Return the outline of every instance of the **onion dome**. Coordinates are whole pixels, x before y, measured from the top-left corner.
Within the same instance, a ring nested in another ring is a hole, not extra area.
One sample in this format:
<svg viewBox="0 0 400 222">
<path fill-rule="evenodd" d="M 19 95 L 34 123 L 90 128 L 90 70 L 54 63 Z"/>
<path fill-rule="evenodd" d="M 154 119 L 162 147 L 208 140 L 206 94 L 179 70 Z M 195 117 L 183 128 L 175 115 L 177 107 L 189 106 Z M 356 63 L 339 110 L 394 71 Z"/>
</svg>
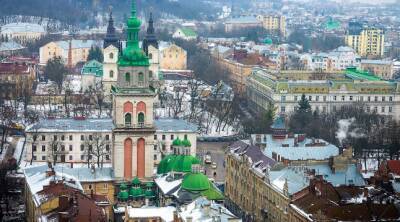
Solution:
<svg viewBox="0 0 400 222">
<path fill-rule="evenodd" d="M 165 157 L 160 161 L 160 162 L 157 169 L 157 173 L 159 174 L 163 174 L 171 171 L 172 163 L 175 160 L 176 156 L 177 155 L 169 155 Z"/>
<path fill-rule="evenodd" d="M 208 177 L 201 173 L 189 173 L 184 176 L 181 186 L 184 189 L 188 191 L 204 191 L 209 189 L 210 188 L 210 184 L 208 178 Z"/>
<path fill-rule="evenodd" d="M 178 136 L 173 142 L 172 145 L 175 146 L 182 146 L 182 142 L 179 138 Z"/>
<path fill-rule="evenodd" d="M 201 161 L 197 158 L 193 156 L 189 155 L 169 155 L 167 156 L 161 160 L 158 166 L 157 171 L 158 174 L 163 174 L 167 173 L 171 171 L 180 172 L 192 172 L 192 165 L 195 164 L 201 164 Z"/>
<path fill-rule="evenodd" d="M 191 147 L 191 143 L 187 138 L 182 141 L 182 145 L 185 147 Z"/>
<path fill-rule="evenodd" d="M 139 188 L 133 187 L 131 187 L 129 191 L 129 196 L 130 196 L 134 198 L 140 197 L 144 196 L 144 193 L 142 188 L 138 187 Z"/>
<path fill-rule="evenodd" d="M 132 185 L 136 185 L 136 186 L 141 184 L 141 183 L 138 177 L 135 177 L 132 181 Z"/>
<path fill-rule="evenodd" d="M 128 200 L 129 195 L 127 191 L 127 185 L 124 183 L 123 182 L 120 186 L 120 190 L 121 190 L 118 194 L 118 199 L 122 201 L 124 201 Z"/>
<path fill-rule="evenodd" d="M 120 188 L 120 190 L 127 190 L 128 187 L 127 186 L 125 183 L 121 183 Z"/>
<path fill-rule="evenodd" d="M 273 44 L 273 42 L 271 38 L 265 38 L 263 42 L 264 44 L 269 45 Z"/>
</svg>

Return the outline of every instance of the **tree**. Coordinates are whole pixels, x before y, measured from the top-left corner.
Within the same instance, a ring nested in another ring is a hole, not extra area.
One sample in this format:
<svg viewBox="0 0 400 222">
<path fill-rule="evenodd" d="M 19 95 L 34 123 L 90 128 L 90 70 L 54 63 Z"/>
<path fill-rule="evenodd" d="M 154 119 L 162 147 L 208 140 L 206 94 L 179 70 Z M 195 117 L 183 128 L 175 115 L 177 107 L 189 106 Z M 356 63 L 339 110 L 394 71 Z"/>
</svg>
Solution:
<svg viewBox="0 0 400 222">
<path fill-rule="evenodd" d="M 296 133 L 303 133 L 307 126 L 311 121 L 313 117 L 310 104 L 305 95 L 303 94 L 300 101 L 299 100 L 298 106 L 291 118 L 289 124 L 291 130 Z"/>
<path fill-rule="evenodd" d="M 96 161 L 97 165 L 97 167 L 101 168 L 103 167 L 104 159 L 109 160 L 110 154 L 111 156 L 110 143 L 111 145 L 110 140 L 103 136 L 102 134 L 98 133 L 94 133 L 93 135 L 89 135 L 89 137 L 85 138 L 85 140 L 84 144 L 85 148 L 84 152 L 87 157 L 87 163 L 89 168 L 90 162 L 90 160 Z"/>
<path fill-rule="evenodd" d="M 68 73 L 68 71 L 63 62 L 61 57 L 54 57 L 56 58 L 49 59 L 46 65 L 45 70 L 44 72 L 46 77 L 50 80 L 54 81 L 57 85 L 60 92 L 61 91 L 63 82 L 66 74 Z"/>
<path fill-rule="evenodd" d="M 61 154 L 62 153 L 61 142 L 54 137 L 53 137 L 50 142 L 49 144 L 50 146 L 50 154 L 51 159 L 53 162 L 53 166 L 55 166 L 59 157 Z"/>
<path fill-rule="evenodd" d="M 2 131 L 1 144 L 0 150 L 0 154 L 3 152 L 4 146 L 7 140 L 6 140 L 10 129 L 15 125 L 16 121 L 16 117 L 17 113 L 13 106 L 10 106 L 6 105 L 3 103 L 0 107 L 0 127 Z"/>
<path fill-rule="evenodd" d="M 89 51 L 89 52 L 88 56 L 87 61 L 95 60 L 101 63 L 103 62 L 104 58 L 102 50 L 98 47 L 97 46 L 95 47 L 92 46 Z"/>
</svg>

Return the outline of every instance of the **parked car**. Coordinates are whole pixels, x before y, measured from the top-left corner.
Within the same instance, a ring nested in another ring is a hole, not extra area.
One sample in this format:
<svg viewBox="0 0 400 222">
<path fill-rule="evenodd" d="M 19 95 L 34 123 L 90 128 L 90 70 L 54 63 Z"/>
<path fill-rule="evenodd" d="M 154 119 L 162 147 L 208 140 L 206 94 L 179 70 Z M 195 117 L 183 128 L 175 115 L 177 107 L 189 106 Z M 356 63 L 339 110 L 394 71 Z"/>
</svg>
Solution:
<svg viewBox="0 0 400 222">
<path fill-rule="evenodd" d="M 212 170 L 213 169 L 216 169 L 217 167 L 217 165 L 214 161 L 211 165 Z"/>
</svg>

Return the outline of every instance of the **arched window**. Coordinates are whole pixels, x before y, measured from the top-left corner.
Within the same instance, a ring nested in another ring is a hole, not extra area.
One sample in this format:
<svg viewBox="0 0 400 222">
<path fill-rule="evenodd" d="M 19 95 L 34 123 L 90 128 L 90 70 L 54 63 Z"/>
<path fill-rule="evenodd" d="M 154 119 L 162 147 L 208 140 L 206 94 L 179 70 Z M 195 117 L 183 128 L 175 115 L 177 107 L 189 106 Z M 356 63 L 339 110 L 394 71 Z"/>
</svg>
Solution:
<svg viewBox="0 0 400 222">
<path fill-rule="evenodd" d="M 114 71 L 112 70 L 110 70 L 109 74 L 110 78 L 113 78 L 114 74 Z"/>
<path fill-rule="evenodd" d="M 130 83 L 130 73 L 125 73 L 125 81 L 129 83 Z"/>
<path fill-rule="evenodd" d="M 144 80 L 144 75 L 141 71 L 138 76 L 139 82 L 143 82 Z"/>
<path fill-rule="evenodd" d="M 145 116 L 143 112 L 140 112 L 138 115 L 138 125 L 142 127 L 144 126 Z"/>
<path fill-rule="evenodd" d="M 152 59 L 153 55 L 152 57 L 152 53 L 149 53 L 149 59 Z"/>
<path fill-rule="evenodd" d="M 112 53 L 110 53 L 109 56 L 110 59 L 113 59 L 114 58 L 114 54 Z"/>
<path fill-rule="evenodd" d="M 126 126 L 130 126 L 132 122 L 130 121 L 132 121 L 132 117 L 131 113 L 126 113 L 125 116 L 125 124 Z"/>
</svg>

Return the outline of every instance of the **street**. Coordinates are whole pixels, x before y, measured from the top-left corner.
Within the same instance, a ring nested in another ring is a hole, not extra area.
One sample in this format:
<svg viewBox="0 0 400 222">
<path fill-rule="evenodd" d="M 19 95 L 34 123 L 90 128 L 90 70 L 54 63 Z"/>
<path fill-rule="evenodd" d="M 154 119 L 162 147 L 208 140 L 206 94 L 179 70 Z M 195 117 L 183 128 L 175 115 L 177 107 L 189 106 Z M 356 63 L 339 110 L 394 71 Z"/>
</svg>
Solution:
<svg viewBox="0 0 400 222">
<path fill-rule="evenodd" d="M 225 148 L 231 143 L 229 142 L 197 142 L 197 153 L 200 158 L 203 162 L 204 163 L 204 159 L 203 159 L 207 152 L 210 152 L 211 156 L 211 161 L 216 163 L 217 167 L 216 169 L 212 169 L 210 164 L 204 164 L 205 167 L 205 173 L 208 177 L 213 178 L 214 178 L 215 182 L 222 183 L 225 181 L 225 169 L 224 164 L 225 152 Z"/>
</svg>

